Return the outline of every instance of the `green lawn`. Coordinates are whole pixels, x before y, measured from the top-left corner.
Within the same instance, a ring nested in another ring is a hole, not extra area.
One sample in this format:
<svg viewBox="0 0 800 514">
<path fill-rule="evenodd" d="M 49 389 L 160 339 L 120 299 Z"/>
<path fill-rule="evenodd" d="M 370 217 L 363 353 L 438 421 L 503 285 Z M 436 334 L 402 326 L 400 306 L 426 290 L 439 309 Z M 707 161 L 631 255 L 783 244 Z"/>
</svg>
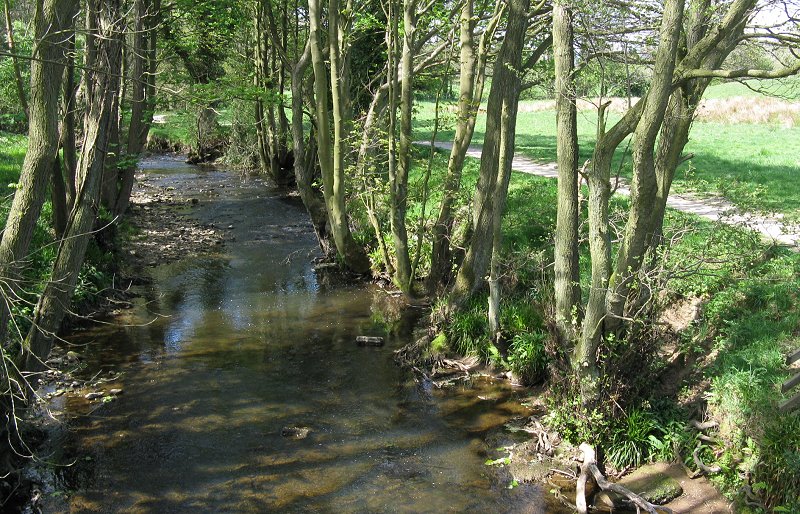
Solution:
<svg viewBox="0 0 800 514">
<path fill-rule="evenodd" d="M 693 128 L 686 151 L 695 154 L 693 158 L 676 172 L 674 190 L 721 194 L 736 205 L 745 209 L 778 212 L 796 216 L 800 209 L 800 152 L 797 145 L 800 140 L 800 127 L 787 128 L 764 124 L 725 124 L 696 122 Z M 518 118 L 516 147 L 518 152 L 542 162 L 554 162 L 556 158 L 555 111 L 526 111 L 524 101 Z M 596 115 L 589 111 L 580 111 L 578 121 L 578 129 L 581 160 L 590 158 L 595 139 Z M 415 140 L 429 140 L 434 108 L 431 103 L 420 102 L 415 127 Z M 448 114 L 437 138 L 441 141 L 453 140 L 453 114 Z M 483 141 L 485 126 L 485 114 L 480 114 L 472 144 L 480 145 Z M 629 177 L 629 167 L 623 166 L 620 173 Z M 622 148 L 618 153 L 618 161 L 622 153 Z"/>
</svg>

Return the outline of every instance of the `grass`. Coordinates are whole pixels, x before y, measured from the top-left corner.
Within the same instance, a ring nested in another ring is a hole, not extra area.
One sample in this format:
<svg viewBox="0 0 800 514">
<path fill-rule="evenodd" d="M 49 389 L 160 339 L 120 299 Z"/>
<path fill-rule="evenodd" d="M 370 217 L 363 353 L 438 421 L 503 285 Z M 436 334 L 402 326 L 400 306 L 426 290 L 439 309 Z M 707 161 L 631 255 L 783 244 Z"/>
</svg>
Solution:
<svg viewBox="0 0 800 514">
<path fill-rule="evenodd" d="M 9 184 L 15 183 L 19 180 L 19 175 L 22 164 L 27 148 L 27 137 L 20 135 L 0 132 L 0 184 L 4 189 Z M 9 193 L 14 191 L 10 188 Z"/>
<path fill-rule="evenodd" d="M 738 97 L 747 97 L 752 98 L 759 97 L 763 97 L 765 92 L 769 94 L 784 98 L 797 100 L 800 99 L 800 79 L 795 77 L 779 80 L 750 80 L 742 82 L 734 81 L 713 83 L 707 89 L 704 95 L 704 99 L 724 99 Z"/>
<path fill-rule="evenodd" d="M 772 124 L 739 124 L 695 122 L 686 151 L 695 154 L 693 158 L 677 170 L 673 190 L 720 195 L 742 209 L 781 213 L 796 218 L 800 209 L 800 155 L 797 151 L 797 143 L 800 139 L 800 125 L 782 128 Z M 539 110 L 529 102 L 522 102 L 518 119 L 516 148 L 519 153 L 541 162 L 554 162 L 556 158 L 555 112 L 551 110 Z M 582 110 L 578 118 L 578 132 L 581 160 L 589 159 L 595 142 L 596 116 L 592 111 Z M 433 104 L 421 102 L 416 120 L 415 140 L 429 140 L 433 116 Z M 442 141 L 452 140 L 454 117 L 451 109 L 444 117 L 444 128 L 437 138 Z M 485 114 L 480 113 L 472 144 L 482 145 L 485 132 Z M 630 176 L 629 165 L 620 167 L 621 176 Z M 623 154 L 620 149 L 617 156 L 617 166 Z"/>
<path fill-rule="evenodd" d="M 189 148 L 195 141 L 195 133 L 196 117 L 195 113 L 183 111 L 169 111 L 171 112 L 156 113 L 156 116 L 164 116 L 164 123 L 155 123 L 150 127 L 149 137 L 163 139 L 173 143 L 179 143 L 183 146 Z"/>
</svg>

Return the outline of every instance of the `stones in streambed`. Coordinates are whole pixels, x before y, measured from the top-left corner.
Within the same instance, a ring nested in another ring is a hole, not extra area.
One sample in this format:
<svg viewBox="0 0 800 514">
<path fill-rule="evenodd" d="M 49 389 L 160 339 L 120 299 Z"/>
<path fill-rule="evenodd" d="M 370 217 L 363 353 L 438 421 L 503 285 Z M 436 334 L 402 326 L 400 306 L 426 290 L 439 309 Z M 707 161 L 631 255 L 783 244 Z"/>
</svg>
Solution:
<svg viewBox="0 0 800 514">
<path fill-rule="evenodd" d="M 288 438 L 297 439 L 304 439 L 308 436 L 311 431 L 310 427 L 298 426 L 288 426 L 281 429 L 281 436 Z"/>
<path fill-rule="evenodd" d="M 93 391 L 95 392 L 90 392 L 85 395 L 84 396 L 85 399 L 90 401 L 96 399 L 100 398 L 104 396 L 104 392 L 102 391 Z"/>
<path fill-rule="evenodd" d="M 679 482 L 667 474 L 668 463 L 654 463 L 642 467 L 621 479 L 618 484 L 639 495 L 647 501 L 656 505 L 663 505 L 682 495 L 683 489 Z M 616 512 L 622 509 L 634 509 L 623 497 L 612 492 L 602 491 L 595 496 L 595 505 L 599 510 Z"/>
<path fill-rule="evenodd" d="M 384 346 L 385 342 L 383 337 L 373 336 L 362 336 L 356 336 L 356 341 L 359 346 L 368 346 L 379 347 Z"/>
</svg>

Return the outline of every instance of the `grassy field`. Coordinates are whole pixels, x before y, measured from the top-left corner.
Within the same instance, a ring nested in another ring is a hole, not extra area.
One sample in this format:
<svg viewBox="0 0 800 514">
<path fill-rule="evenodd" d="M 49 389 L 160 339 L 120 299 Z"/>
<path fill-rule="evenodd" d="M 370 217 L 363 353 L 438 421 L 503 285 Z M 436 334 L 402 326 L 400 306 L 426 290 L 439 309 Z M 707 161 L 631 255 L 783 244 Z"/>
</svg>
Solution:
<svg viewBox="0 0 800 514">
<path fill-rule="evenodd" d="M 797 146 L 800 139 L 800 124 L 788 127 L 767 123 L 725 123 L 695 122 L 686 151 L 694 154 L 694 158 L 679 168 L 676 174 L 674 190 L 721 195 L 743 209 L 782 213 L 796 217 L 800 211 L 800 153 Z M 517 125 L 517 152 L 540 161 L 553 163 L 556 159 L 555 116 L 554 110 L 542 110 L 533 102 L 522 102 Z M 595 140 L 596 115 L 593 111 L 583 110 L 579 112 L 578 126 L 581 160 L 589 159 Z M 416 121 L 415 140 L 429 140 L 432 125 L 433 105 L 421 101 Z M 453 140 L 453 110 L 451 106 L 445 115 L 443 128 L 437 138 L 442 141 Z M 485 128 L 485 116 L 480 114 L 473 143 L 477 145 L 482 144 Z M 720 85 L 719 95 L 730 93 L 736 86 Z M 619 168 L 621 176 L 630 176 L 630 170 L 626 164 Z M 750 90 L 739 84 L 737 89 Z M 621 149 L 618 153 L 618 164 L 622 155 Z"/>
</svg>

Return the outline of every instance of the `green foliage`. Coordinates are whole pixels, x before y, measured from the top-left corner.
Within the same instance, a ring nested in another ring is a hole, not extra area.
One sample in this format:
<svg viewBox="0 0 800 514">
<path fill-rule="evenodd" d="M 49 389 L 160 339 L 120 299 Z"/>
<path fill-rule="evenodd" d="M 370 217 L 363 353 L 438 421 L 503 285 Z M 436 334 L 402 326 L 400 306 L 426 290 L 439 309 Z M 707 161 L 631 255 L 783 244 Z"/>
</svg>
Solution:
<svg viewBox="0 0 800 514">
<path fill-rule="evenodd" d="M 612 434 L 607 452 L 608 459 L 616 468 L 621 469 L 632 467 L 637 467 L 653 459 L 657 453 L 665 453 L 665 444 L 656 436 L 665 432 L 652 412 L 639 408 L 635 408 L 626 415 L 621 425 Z"/>
<path fill-rule="evenodd" d="M 150 130 L 150 137 L 163 139 L 174 144 L 179 144 L 187 148 L 194 144 L 196 137 L 195 135 L 196 117 L 194 113 L 185 111 L 174 111 L 159 114 L 164 116 L 164 123 L 157 123 L 153 124 Z"/>
<path fill-rule="evenodd" d="M 544 332 L 529 332 L 515 334 L 510 345 L 507 359 L 510 369 L 526 384 L 534 384 L 542 381 L 546 372 L 548 362 L 548 358 L 545 349 L 545 344 L 548 334 Z"/>
<path fill-rule="evenodd" d="M 486 302 L 485 298 L 475 298 L 467 306 L 453 314 L 449 323 L 445 329 L 452 349 L 462 355 L 478 355 L 487 358 L 491 355 L 487 330 L 487 321 L 485 309 Z"/>
</svg>

